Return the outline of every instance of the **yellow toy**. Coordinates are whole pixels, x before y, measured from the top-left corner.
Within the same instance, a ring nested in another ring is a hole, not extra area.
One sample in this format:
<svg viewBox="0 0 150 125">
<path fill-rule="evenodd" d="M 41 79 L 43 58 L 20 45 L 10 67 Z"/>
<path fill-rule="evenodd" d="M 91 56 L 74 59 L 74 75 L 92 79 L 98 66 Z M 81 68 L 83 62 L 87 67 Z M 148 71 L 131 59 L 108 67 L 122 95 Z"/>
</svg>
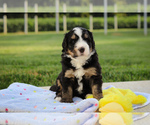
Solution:
<svg viewBox="0 0 150 125">
<path fill-rule="evenodd" d="M 110 112 L 112 113 L 100 113 L 99 116 L 99 120 L 100 118 L 99 123 L 102 125 L 131 125 L 133 122 L 132 117 L 132 113 L 114 113 Z"/>
<path fill-rule="evenodd" d="M 103 97 L 99 102 L 99 111 L 104 112 L 131 112 L 133 110 L 132 105 L 133 104 L 142 104 L 146 102 L 147 100 L 144 96 L 140 95 L 137 96 L 135 93 L 128 89 L 120 89 L 112 87 L 111 88 L 104 90 L 103 91 Z M 88 95 L 87 98 L 93 98 L 93 95 Z"/>
<path fill-rule="evenodd" d="M 146 102 L 147 100 L 144 96 L 140 95 L 137 96 L 135 93 L 128 89 L 120 89 L 112 87 L 111 88 L 104 90 L 103 91 L 103 97 L 100 101 L 99 99 L 99 110 L 101 113 L 99 115 L 100 118 L 99 123 L 102 125 L 131 125 L 133 122 L 132 117 L 132 113 L 129 112 L 133 111 L 132 104 L 142 104 Z M 86 97 L 88 98 L 93 98 L 93 95 L 91 94 Z"/>
</svg>

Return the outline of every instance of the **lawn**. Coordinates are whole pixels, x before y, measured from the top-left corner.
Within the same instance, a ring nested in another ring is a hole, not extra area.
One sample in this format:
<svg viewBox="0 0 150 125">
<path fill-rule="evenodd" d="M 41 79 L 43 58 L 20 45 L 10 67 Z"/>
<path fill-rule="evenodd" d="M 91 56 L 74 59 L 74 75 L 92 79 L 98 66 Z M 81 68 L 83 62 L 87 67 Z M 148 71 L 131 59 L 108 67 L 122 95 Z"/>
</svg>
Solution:
<svg viewBox="0 0 150 125">
<path fill-rule="evenodd" d="M 37 35 L 33 33 L 29 33 L 29 35 L 20 34 L 16 34 L 0 35 L 0 89 L 8 87 L 11 83 L 15 82 L 19 82 L 31 84 L 38 86 L 49 86 L 55 83 L 56 78 L 61 70 L 61 66 L 60 62 L 61 58 L 61 44 L 63 39 L 64 33 L 60 33 L 58 34 L 50 32 L 46 32 L 44 33 L 40 33 Z M 143 35 L 143 30 L 120 30 L 117 32 L 112 31 L 114 30 L 109 30 L 108 35 L 104 35 L 103 31 L 94 31 L 93 33 L 96 44 L 96 48 L 102 68 L 102 74 L 104 82 L 131 81 L 142 80 L 146 80 L 150 79 L 150 35 L 146 36 Z"/>
</svg>

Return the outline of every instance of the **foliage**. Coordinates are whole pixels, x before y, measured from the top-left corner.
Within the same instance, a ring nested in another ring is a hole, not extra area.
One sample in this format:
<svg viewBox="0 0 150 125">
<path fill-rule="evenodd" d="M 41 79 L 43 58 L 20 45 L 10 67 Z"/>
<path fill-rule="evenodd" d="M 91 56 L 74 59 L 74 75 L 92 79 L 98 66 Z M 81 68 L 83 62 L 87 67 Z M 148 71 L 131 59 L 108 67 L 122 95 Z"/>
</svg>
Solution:
<svg viewBox="0 0 150 125">
<path fill-rule="evenodd" d="M 137 28 L 137 16 L 122 16 L 118 15 L 118 27 L 121 28 Z M 73 18 L 67 18 L 67 29 L 71 29 L 76 26 L 81 26 L 86 28 L 89 29 L 89 19 L 88 17 L 84 17 L 78 18 L 80 17 L 75 17 Z M 38 21 L 38 27 L 39 31 L 55 31 L 55 18 L 51 18 L 53 17 L 49 18 L 39 18 Z M 8 31 L 9 32 L 23 32 L 24 30 L 24 19 L 8 19 L 7 23 Z M 93 28 L 96 29 L 103 29 L 104 27 L 104 19 L 101 17 L 94 17 L 93 20 Z M 29 18 L 28 21 L 28 28 L 29 32 L 33 32 L 34 30 L 34 20 L 33 18 Z M 108 29 L 113 29 L 114 27 L 114 19 L 113 17 L 109 17 L 108 20 Z M 63 30 L 63 19 L 60 15 L 59 25 L 60 23 L 60 30 Z M 0 22 L 0 32 L 3 32 L 3 24 L 4 23 Z M 148 17 L 148 27 L 150 27 L 150 17 Z M 141 18 L 141 25 L 143 28 L 143 18 Z"/>
</svg>

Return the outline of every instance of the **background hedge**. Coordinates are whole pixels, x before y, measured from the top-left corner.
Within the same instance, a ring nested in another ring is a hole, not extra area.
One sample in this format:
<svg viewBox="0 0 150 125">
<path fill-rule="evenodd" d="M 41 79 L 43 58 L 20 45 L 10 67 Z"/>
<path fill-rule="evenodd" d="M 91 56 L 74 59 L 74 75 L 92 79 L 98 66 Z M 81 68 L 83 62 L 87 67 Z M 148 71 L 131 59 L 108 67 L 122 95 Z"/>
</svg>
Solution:
<svg viewBox="0 0 150 125">
<path fill-rule="evenodd" d="M 118 16 L 118 28 L 137 28 L 137 16 Z M 71 29 L 76 26 L 81 26 L 86 28 L 89 29 L 89 18 L 87 17 L 75 17 L 71 18 L 67 18 L 67 29 Z M 39 18 L 38 21 L 38 27 L 39 31 L 55 31 L 55 18 L 51 17 L 49 18 Z M 9 19 L 7 20 L 7 24 L 8 32 L 23 32 L 24 30 L 24 20 L 23 18 L 19 18 L 17 19 Z M 103 17 L 94 17 L 93 20 L 93 29 L 103 29 L 104 27 L 104 21 Z M 29 32 L 34 32 L 34 18 L 28 18 L 28 28 Z M 113 17 L 109 17 L 108 20 L 108 29 L 113 29 L 114 27 L 114 19 Z M 63 19 L 61 16 L 59 22 L 60 26 L 60 30 L 63 30 Z M 3 32 L 3 23 L 1 20 L 0 25 L 0 32 Z M 147 20 L 148 22 L 148 27 L 150 27 L 150 18 L 149 16 Z M 143 17 L 141 17 L 141 27 L 143 27 Z"/>
</svg>

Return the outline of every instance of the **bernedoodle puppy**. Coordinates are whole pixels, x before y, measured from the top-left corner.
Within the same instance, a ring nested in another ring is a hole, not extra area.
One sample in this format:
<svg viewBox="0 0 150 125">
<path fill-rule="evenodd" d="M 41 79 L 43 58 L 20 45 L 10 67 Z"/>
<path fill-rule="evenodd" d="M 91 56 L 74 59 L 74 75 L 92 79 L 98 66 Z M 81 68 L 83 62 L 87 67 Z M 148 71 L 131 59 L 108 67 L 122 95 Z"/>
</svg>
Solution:
<svg viewBox="0 0 150 125">
<path fill-rule="evenodd" d="M 101 67 L 98 61 L 98 57 L 97 53 L 95 49 L 95 44 L 92 33 L 86 29 L 81 27 L 76 27 L 72 29 L 72 30 L 65 34 L 65 36 L 62 45 L 63 48 L 61 58 L 62 58 L 61 62 L 62 66 L 62 71 L 59 75 L 56 81 L 56 85 L 54 85 L 49 89 L 56 92 L 56 96 L 55 99 L 59 101 L 68 103 L 73 102 L 73 97 L 75 96 L 80 97 L 84 99 L 85 98 L 87 94 L 93 94 L 94 98 L 98 100 L 102 98 L 103 97 L 102 92 L 102 82 Z"/>
</svg>

